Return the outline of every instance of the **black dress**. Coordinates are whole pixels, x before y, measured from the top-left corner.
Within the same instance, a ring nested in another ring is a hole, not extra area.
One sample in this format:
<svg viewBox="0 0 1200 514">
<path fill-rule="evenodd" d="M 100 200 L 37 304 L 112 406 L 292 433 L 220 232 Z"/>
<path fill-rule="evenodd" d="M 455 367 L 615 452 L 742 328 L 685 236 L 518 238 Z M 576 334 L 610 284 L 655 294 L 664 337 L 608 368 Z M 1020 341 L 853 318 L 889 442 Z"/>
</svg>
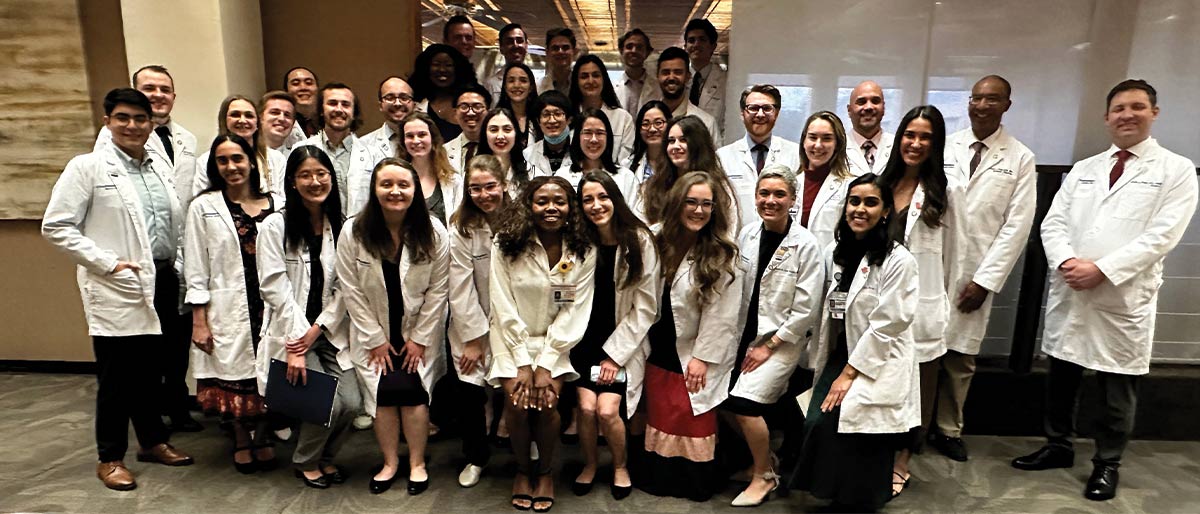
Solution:
<svg viewBox="0 0 1200 514">
<path fill-rule="evenodd" d="M 616 286 L 614 278 L 617 245 L 608 246 L 600 245 L 597 253 L 598 259 L 595 274 L 594 298 L 587 328 L 580 342 L 571 349 L 570 358 L 573 367 L 580 377 L 574 385 L 589 389 L 598 394 L 604 393 L 625 394 L 626 383 L 618 382 L 607 385 L 599 385 L 591 380 L 591 368 L 598 365 L 609 357 L 602 348 L 615 329 L 616 321 Z"/>
<path fill-rule="evenodd" d="M 388 297 L 389 326 L 389 340 L 397 355 L 391 356 L 392 370 L 381 377 L 377 391 L 377 405 L 383 407 L 412 406 L 425 405 L 429 404 L 429 397 L 423 386 L 419 373 L 403 371 L 404 356 L 400 355 L 406 341 L 402 333 L 404 314 L 404 304 L 402 290 L 402 280 L 399 274 L 399 267 L 397 263 L 382 259 L 381 264 Z"/>
<path fill-rule="evenodd" d="M 758 317 L 761 281 L 766 268 L 782 241 L 790 230 L 792 221 L 790 218 L 784 233 L 777 233 L 763 228 L 758 254 L 758 262 L 754 286 L 749 300 L 747 320 L 738 347 L 729 385 L 730 392 L 734 388 L 741 372 L 741 366 L 750 346 L 758 336 Z M 730 396 L 722 403 L 721 408 L 739 415 L 751 417 L 761 417 L 767 414 L 770 406 L 753 400 L 734 396 Z"/>
<path fill-rule="evenodd" d="M 836 505 L 847 506 L 856 511 L 876 511 L 891 498 L 891 486 L 895 452 L 905 444 L 906 433 L 886 434 L 839 433 L 840 405 L 827 412 L 822 412 L 820 406 L 835 380 L 841 373 L 848 360 L 848 350 L 844 320 L 830 318 L 825 321 L 830 324 L 830 333 L 837 334 L 836 344 L 813 388 L 812 401 L 806 413 L 805 426 L 805 438 L 800 458 L 793 475 L 791 487 L 809 491 L 814 497 L 830 500 Z M 853 280 L 857 266 L 865 252 L 865 246 L 847 245 L 846 265 L 840 276 L 834 276 L 838 291 L 847 292 Z"/>
</svg>

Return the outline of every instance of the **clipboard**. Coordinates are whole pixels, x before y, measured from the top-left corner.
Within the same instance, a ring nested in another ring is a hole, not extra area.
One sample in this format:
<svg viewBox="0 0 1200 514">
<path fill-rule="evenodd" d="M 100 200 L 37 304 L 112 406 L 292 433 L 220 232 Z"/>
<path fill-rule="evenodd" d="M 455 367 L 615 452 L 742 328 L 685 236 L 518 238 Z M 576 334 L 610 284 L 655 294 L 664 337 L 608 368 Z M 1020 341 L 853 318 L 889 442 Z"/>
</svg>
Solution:
<svg viewBox="0 0 1200 514">
<path fill-rule="evenodd" d="M 293 385 L 287 381 L 287 363 L 277 359 L 271 359 L 268 375 L 265 402 L 269 410 L 306 422 L 330 427 L 334 401 L 339 385 L 339 379 L 332 375 L 311 369 L 307 370 L 307 384 L 298 383 Z"/>
</svg>

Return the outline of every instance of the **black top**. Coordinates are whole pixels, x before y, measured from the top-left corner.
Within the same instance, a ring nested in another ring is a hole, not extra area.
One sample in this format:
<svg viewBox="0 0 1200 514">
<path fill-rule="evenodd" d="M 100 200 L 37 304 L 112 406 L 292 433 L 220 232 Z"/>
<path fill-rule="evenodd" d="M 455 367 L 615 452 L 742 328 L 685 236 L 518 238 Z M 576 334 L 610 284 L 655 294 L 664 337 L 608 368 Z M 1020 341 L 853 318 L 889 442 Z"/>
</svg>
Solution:
<svg viewBox="0 0 1200 514">
<path fill-rule="evenodd" d="M 591 366 L 597 365 L 608 357 L 602 347 L 615 329 L 616 319 L 616 286 L 614 278 L 615 270 L 616 245 L 609 246 L 599 245 L 597 254 L 598 258 L 594 278 L 594 296 L 588 326 L 580 342 L 571 350 L 571 362 L 581 376 L 587 376 Z"/>
<path fill-rule="evenodd" d="M 671 300 L 671 277 L 667 278 L 660 303 L 660 319 L 650 327 L 647 334 L 652 348 L 646 362 L 668 371 L 681 374 L 683 373 L 676 345 L 677 335 L 675 328 Z"/>
<path fill-rule="evenodd" d="M 388 309 L 390 330 L 389 335 L 390 344 L 395 348 L 399 349 L 404 346 L 405 340 L 402 334 L 402 330 L 404 315 L 404 303 L 402 291 L 402 283 L 397 262 L 386 260 L 381 260 L 381 265 L 388 297 Z M 399 260 L 403 250 L 397 256 L 397 261 Z"/>
<path fill-rule="evenodd" d="M 446 226 L 446 207 L 442 188 L 439 180 L 434 190 L 430 196 L 426 198 L 427 208 L 428 212 L 434 216 Z"/>
<path fill-rule="evenodd" d="M 898 210 L 892 217 L 888 229 L 888 236 L 890 240 L 898 242 L 908 247 L 905 236 L 908 220 L 909 207 Z M 914 222 L 920 222 L 920 220 L 914 220 Z"/>
<path fill-rule="evenodd" d="M 758 317 L 761 281 L 763 275 L 775 252 L 791 228 L 792 221 L 789 217 L 787 227 L 783 233 L 777 233 L 763 228 L 758 254 L 758 262 L 754 286 L 749 301 L 747 320 L 742 334 L 738 358 L 735 362 L 740 363 L 744 355 L 746 346 L 752 342 L 757 335 L 758 329 Z"/>
<path fill-rule="evenodd" d="M 569 150 L 569 144 L 564 144 L 561 149 L 554 151 L 548 143 L 543 142 L 543 153 L 547 158 L 550 164 L 552 171 L 557 171 L 561 166 L 563 161 Z"/>
<path fill-rule="evenodd" d="M 431 104 L 426 112 L 433 120 L 444 141 L 448 142 L 458 137 L 463 132 L 460 126 L 444 119 L 439 116 Z"/>
</svg>

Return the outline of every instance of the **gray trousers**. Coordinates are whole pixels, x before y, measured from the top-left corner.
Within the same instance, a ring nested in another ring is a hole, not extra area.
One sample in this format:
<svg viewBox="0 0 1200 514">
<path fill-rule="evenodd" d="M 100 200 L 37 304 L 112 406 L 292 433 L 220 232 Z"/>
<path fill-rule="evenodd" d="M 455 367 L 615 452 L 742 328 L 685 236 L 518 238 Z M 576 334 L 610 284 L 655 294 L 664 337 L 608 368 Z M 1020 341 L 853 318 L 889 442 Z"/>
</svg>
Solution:
<svg viewBox="0 0 1200 514">
<path fill-rule="evenodd" d="M 356 374 L 353 369 L 344 372 L 338 364 L 336 358 L 338 350 L 323 335 L 309 350 L 306 356 L 306 368 L 326 373 L 339 378 L 338 386 L 329 427 L 305 422 L 301 424 L 292 463 L 299 469 L 309 471 L 318 469 L 320 465 L 331 463 L 341 446 L 351 433 L 352 420 L 362 408 L 362 401 Z"/>
<path fill-rule="evenodd" d="M 1103 406 L 1095 436 L 1096 452 L 1092 460 L 1095 464 L 1118 464 L 1132 432 L 1136 413 L 1137 387 L 1140 376 L 1119 374 L 1096 371 Z M 1084 368 L 1076 364 L 1051 357 L 1046 394 L 1046 409 L 1044 427 L 1050 445 L 1073 449 L 1071 438 L 1075 433 L 1080 392 Z"/>
</svg>

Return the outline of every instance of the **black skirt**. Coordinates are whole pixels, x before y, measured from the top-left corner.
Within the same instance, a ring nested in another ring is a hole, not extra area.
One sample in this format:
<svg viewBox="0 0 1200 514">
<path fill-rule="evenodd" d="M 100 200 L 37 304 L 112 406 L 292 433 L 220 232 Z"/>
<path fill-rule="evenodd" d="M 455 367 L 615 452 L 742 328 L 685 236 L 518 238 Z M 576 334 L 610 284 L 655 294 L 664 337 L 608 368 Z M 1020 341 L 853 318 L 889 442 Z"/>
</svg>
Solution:
<svg viewBox="0 0 1200 514">
<path fill-rule="evenodd" d="M 382 260 L 381 264 L 388 297 L 389 325 L 389 341 L 396 354 L 391 356 L 392 370 L 381 377 L 377 390 L 377 405 L 383 407 L 398 407 L 428 405 L 429 397 L 418 373 L 403 371 L 404 356 L 400 355 L 406 341 L 402 333 L 404 314 L 404 306 L 402 290 L 402 283 L 397 263 Z"/>
</svg>

